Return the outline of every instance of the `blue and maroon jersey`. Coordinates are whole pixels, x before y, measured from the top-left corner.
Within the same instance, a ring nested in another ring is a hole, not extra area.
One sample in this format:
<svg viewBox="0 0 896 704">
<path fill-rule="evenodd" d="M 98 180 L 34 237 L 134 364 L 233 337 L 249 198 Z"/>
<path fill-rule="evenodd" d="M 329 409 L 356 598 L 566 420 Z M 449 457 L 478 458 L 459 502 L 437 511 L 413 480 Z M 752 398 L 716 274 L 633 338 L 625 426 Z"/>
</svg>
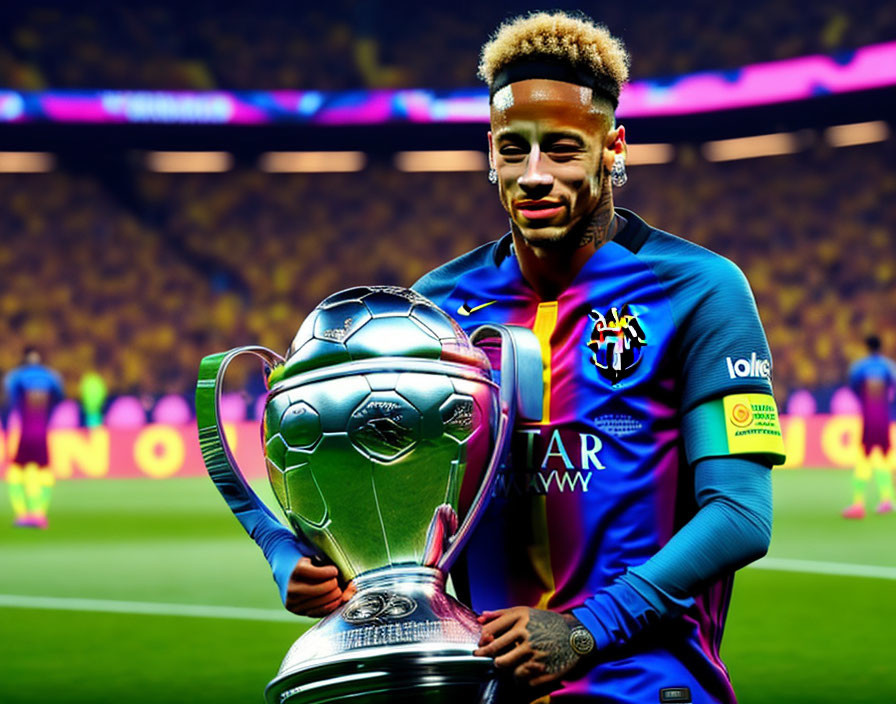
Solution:
<svg viewBox="0 0 896 704">
<path fill-rule="evenodd" d="M 518 425 L 507 464 L 499 476 L 492 502 L 473 536 L 454 577 L 459 592 L 477 611 L 523 605 L 565 612 L 582 606 L 584 600 L 657 552 L 696 511 L 692 465 L 700 458 L 738 454 L 766 454 L 771 464 L 783 460 L 783 446 L 770 381 L 771 358 L 750 290 L 741 272 L 731 262 L 703 248 L 651 227 L 629 210 L 616 209 L 628 222 L 613 240 L 598 249 L 558 300 L 542 301 L 522 277 L 509 234 L 429 273 L 413 287 L 454 316 L 468 333 L 484 323 L 518 324 L 533 329 L 542 346 L 545 391 L 542 422 Z M 718 651 L 733 579 L 728 575 L 696 596 L 695 605 L 661 632 L 654 629 L 620 658 L 604 662 L 551 698 L 583 695 L 606 701 L 658 701 L 662 686 L 694 686 L 712 700 L 735 700 Z"/>
<path fill-rule="evenodd" d="M 896 389 L 896 363 L 880 354 L 872 354 L 855 363 L 851 367 L 849 377 L 851 387 L 858 397 L 861 405 L 863 421 L 863 444 L 866 454 L 878 446 L 885 454 L 890 450 L 889 428 L 890 424 L 890 405 Z"/>
<path fill-rule="evenodd" d="M 40 364 L 25 364 L 9 372 L 5 379 L 6 393 L 12 410 L 17 411 L 21 419 L 21 436 L 14 462 L 21 465 L 33 463 L 43 466 L 48 465 L 47 436 L 50 414 L 54 406 L 63 396 L 62 384 L 57 373 Z"/>
</svg>

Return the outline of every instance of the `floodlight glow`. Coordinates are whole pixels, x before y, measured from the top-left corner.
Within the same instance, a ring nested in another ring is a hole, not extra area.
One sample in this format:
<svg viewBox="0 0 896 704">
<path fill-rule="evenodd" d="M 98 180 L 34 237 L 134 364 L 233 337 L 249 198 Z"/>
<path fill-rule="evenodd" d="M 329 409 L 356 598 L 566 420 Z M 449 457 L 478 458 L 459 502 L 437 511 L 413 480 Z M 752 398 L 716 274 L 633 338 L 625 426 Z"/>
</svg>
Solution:
<svg viewBox="0 0 896 704">
<path fill-rule="evenodd" d="M 147 153 L 146 158 L 147 165 L 150 170 L 163 173 L 212 173 L 229 171 L 233 165 L 233 158 L 230 153 L 218 151 L 153 151 Z"/>
<path fill-rule="evenodd" d="M 800 150 L 801 142 L 796 133 L 776 133 L 772 134 L 705 142 L 702 148 L 703 156 L 710 161 L 724 161 L 790 154 Z"/>
<path fill-rule="evenodd" d="M 629 165 L 644 165 L 669 163 L 674 159 L 675 151 L 673 145 L 665 143 L 647 143 L 643 144 L 628 144 L 626 162 Z"/>
<path fill-rule="evenodd" d="M 353 151 L 336 151 L 332 152 L 318 151 L 299 152 L 285 151 L 263 153 L 259 160 L 259 165 L 262 170 L 273 173 L 340 173 L 361 171 L 365 168 L 367 160 L 366 156 L 363 152 Z"/>
<path fill-rule="evenodd" d="M 0 173 L 42 173 L 52 171 L 55 166 L 55 155 L 45 152 L 12 151 L 10 152 L 0 152 Z"/>
<path fill-rule="evenodd" d="M 403 151 L 396 154 L 394 160 L 397 169 L 408 172 L 443 172 L 466 171 L 482 171 L 487 169 L 487 160 L 484 153 L 476 150 L 445 150 L 443 151 Z"/>
<path fill-rule="evenodd" d="M 880 121 L 867 122 L 833 126 L 825 130 L 825 139 L 831 146 L 838 147 L 853 146 L 884 141 L 889 138 L 890 132 L 889 127 L 886 122 Z"/>
</svg>

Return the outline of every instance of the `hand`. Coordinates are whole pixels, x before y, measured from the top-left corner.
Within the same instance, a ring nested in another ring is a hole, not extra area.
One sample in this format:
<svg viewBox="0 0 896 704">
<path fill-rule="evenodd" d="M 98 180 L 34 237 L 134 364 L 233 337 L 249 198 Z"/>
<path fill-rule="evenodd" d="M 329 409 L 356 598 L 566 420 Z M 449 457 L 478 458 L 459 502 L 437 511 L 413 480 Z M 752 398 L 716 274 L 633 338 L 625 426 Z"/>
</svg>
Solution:
<svg viewBox="0 0 896 704">
<path fill-rule="evenodd" d="M 355 587 L 351 585 L 344 589 L 340 583 L 338 570 L 333 564 L 317 565 L 309 557 L 303 557 L 297 563 L 288 581 L 285 607 L 291 612 L 299 615 L 313 617 L 323 617 L 335 610 L 355 593 Z"/>
<path fill-rule="evenodd" d="M 548 690 L 559 688 L 561 678 L 575 667 L 583 657 L 575 652 L 570 643 L 570 634 L 575 627 L 582 625 L 574 616 L 526 607 L 515 607 L 496 611 L 486 611 L 478 618 L 479 622 L 484 624 L 479 646 L 473 655 L 494 657 L 496 668 L 512 671 L 517 682 L 532 687 L 544 687 Z"/>
</svg>

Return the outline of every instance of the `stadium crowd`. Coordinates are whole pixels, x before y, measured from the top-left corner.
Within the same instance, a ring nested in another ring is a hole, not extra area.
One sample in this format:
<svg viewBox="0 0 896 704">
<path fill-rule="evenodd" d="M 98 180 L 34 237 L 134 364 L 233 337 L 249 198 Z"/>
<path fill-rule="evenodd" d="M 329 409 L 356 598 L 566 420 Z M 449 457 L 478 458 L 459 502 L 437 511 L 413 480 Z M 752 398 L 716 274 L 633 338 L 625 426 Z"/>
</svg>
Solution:
<svg viewBox="0 0 896 704">
<path fill-rule="evenodd" d="M 507 220 L 484 173 L 405 173 L 376 162 L 358 174 L 273 175 L 249 168 L 208 175 L 139 174 L 135 185 L 142 207 L 129 206 L 95 179 L 65 173 L 0 177 L 0 232 L 0 265 L 6 274 L 0 282 L 0 335 L 21 344 L 0 346 L 0 370 L 16 365 L 22 344 L 38 345 L 64 377 L 73 396 L 84 371 L 98 369 L 113 394 L 191 393 L 199 359 L 205 354 L 255 342 L 283 352 L 305 315 L 328 293 L 354 285 L 371 283 L 409 285 L 431 267 L 507 231 Z M 826 390 L 841 385 L 850 362 L 862 355 L 865 334 L 880 334 L 885 351 L 896 349 L 896 312 L 891 301 L 896 272 L 892 226 L 896 219 L 896 144 L 891 140 L 882 144 L 838 149 L 823 146 L 795 155 L 719 163 L 706 162 L 693 146 L 679 145 L 675 164 L 631 167 L 629 183 L 617 193 L 617 204 L 635 210 L 650 222 L 725 254 L 744 269 L 753 287 L 774 355 L 776 391 L 782 404 L 794 389 Z"/>
<path fill-rule="evenodd" d="M 81 375 L 92 368 L 100 371 L 114 393 L 181 390 L 192 384 L 190 368 L 195 366 L 197 348 L 180 344 L 195 337 L 201 345 L 214 327 L 207 314 L 211 307 L 210 283 L 165 249 L 159 236 L 115 204 L 97 181 L 60 172 L 54 174 L 0 177 L 0 192 L 4 206 L 0 211 L 0 265 L 4 273 L 0 287 L 0 335 L 8 343 L 0 346 L 0 369 L 6 371 L 18 364 L 24 345 L 36 345 L 65 379 L 67 395 L 75 396 Z"/>
<path fill-rule="evenodd" d="M 249 4 L 197 2 L 114 3 L 104 0 L 69 3 L 56 0 L 31 3 L 7 3 L 0 7 L 0 86 L 17 90 L 64 89 L 201 89 L 252 90 L 291 89 L 334 90 L 410 87 L 457 88 L 475 85 L 477 53 L 486 28 L 495 27 L 504 17 L 543 5 L 504 1 L 466 5 L 462 13 L 448 5 L 391 0 L 357 2 L 336 0 L 325 3 L 284 3 L 262 0 Z M 848 50 L 896 37 L 896 6 L 872 0 L 802 4 L 759 0 L 748 4 L 693 0 L 685 4 L 643 0 L 635 3 L 601 5 L 600 19 L 624 37 L 633 55 L 633 78 L 663 77 L 701 70 L 727 70 L 753 62 Z M 580 4 L 561 2 L 552 6 L 590 10 Z"/>
</svg>

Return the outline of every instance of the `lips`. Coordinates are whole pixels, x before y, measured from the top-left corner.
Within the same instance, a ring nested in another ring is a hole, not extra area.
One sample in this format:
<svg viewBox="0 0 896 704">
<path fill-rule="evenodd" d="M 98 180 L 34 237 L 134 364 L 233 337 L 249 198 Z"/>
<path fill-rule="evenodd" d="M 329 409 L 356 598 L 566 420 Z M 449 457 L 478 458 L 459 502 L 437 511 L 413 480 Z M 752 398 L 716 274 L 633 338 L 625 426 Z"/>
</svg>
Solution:
<svg viewBox="0 0 896 704">
<path fill-rule="evenodd" d="M 530 220 L 549 219 L 563 212 L 564 208 L 563 204 L 554 201 L 542 200 L 530 201 L 520 201 L 515 204 L 517 211 L 524 217 Z"/>
</svg>

